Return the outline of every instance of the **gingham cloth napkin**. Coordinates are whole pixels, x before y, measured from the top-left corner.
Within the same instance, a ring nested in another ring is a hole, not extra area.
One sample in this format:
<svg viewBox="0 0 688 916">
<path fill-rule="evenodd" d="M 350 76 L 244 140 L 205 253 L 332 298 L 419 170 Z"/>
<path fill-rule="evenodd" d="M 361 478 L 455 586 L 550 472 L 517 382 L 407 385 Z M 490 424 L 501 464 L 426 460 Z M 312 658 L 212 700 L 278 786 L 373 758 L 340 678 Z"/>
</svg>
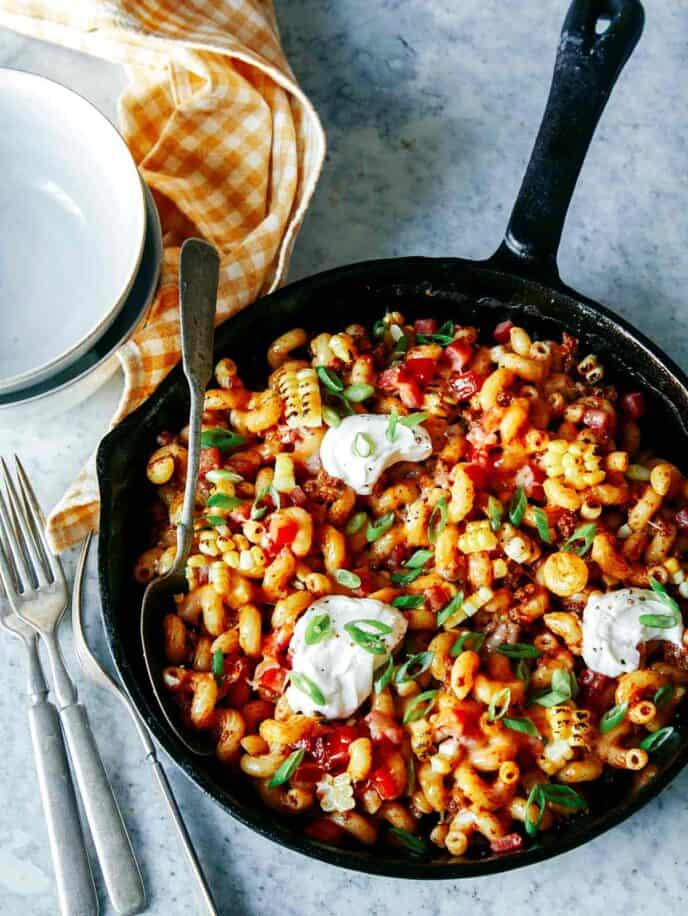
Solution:
<svg viewBox="0 0 688 916">
<path fill-rule="evenodd" d="M 225 319 L 278 285 L 285 272 L 295 236 L 317 182 L 325 151 L 324 135 L 316 113 L 297 84 L 282 50 L 272 0 L 0 0 L 0 26 L 126 64 L 130 81 L 119 104 L 120 127 L 142 176 L 154 193 L 162 221 L 164 248 L 161 283 L 147 321 L 118 353 L 124 373 L 124 391 L 112 424 L 117 423 L 149 396 L 180 358 L 177 288 L 178 248 L 187 236 L 200 235 L 219 248 L 221 259 L 217 322 Z M 99 506 L 94 453 L 70 489 L 49 515 L 48 534 L 56 553 L 74 545 L 98 527 Z"/>
</svg>

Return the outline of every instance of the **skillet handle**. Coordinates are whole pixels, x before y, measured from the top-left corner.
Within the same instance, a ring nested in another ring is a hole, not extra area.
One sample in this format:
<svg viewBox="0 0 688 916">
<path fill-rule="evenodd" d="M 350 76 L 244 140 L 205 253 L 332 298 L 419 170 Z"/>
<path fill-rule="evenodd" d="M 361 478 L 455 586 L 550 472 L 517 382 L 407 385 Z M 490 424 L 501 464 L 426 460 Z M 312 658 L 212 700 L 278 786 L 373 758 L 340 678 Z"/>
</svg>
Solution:
<svg viewBox="0 0 688 916">
<path fill-rule="evenodd" d="M 565 219 L 578 177 L 597 124 L 618 76 L 640 37 L 644 22 L 643 8 L 639 0 L 573 0 L 563 26 L 546 110 L 509 223 L 504 241 L 489 262 L 490 266 L 555 286 L 560 284 L 556 259 Z M 597 35 L 596 24 L 609 24 L 603 33 Z"/>
</svg>

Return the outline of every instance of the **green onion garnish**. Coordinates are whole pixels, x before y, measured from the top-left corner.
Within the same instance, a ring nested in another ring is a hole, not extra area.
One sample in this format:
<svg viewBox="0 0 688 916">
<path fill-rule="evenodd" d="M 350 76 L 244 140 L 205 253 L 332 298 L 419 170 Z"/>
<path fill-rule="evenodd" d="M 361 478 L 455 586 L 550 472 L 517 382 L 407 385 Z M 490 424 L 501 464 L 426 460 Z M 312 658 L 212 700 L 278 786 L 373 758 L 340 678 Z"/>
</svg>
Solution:
<svg viewBox="0 0 688 916">
<path fill-rule="evenodd" d="M 496 651 L 512 659 L 538 658 L 541 654 L 539 650 L 534 646 L 530 644 L 520 643 L 503 643 L 496 646 Z"/>
<path fill-rule="evenodd" d="M 515 671 L 516 677 L 523 682 L 526 688 L 528 687 L 530 680 L 530 670 L 526 659 L 522 658 L 518 660 Z"/>
<path fill-rule="evenodd" d="M 515 718 L 504 716 L 501 720 L 503 724 L 510 729 L 515 731 L 535 737 L 541 738 L 540 734 L 532 721 L 526 718 Z"/>
<path fill-rule="evenodd" d="M 428 419 L 428 412 L 414 412 L 405 416 L 399 417 L 398 422 L 402 425 L 408 428 L 412 428 L 424 422 Z"/>
<path fill-rule="evenodd" d="M 532 837 L 535 836 L 541 825 L 544 817 L 546 802 L 541 784 L 536 783 L 531 790 L 527 800 L 525 813 L 524 826 L 527 834 Z M 530 810 L 534 804 L 538 812 L 536 819 L 532 821 Z"/>
<path fill-rule="evenodd" d="M 426 549 L 420 549 L 415 551 L 411 557 L 403 563 L 403 566 L 410 569 L 416 569 L 421 568 L 434 556 L 434 552 Z"/>
<path fill-rule="evenodd" d="M 242 445 L 247 441 L 245 437 L 226 429 L 220 428 L 213 428 L 202 431 L 201 436 L 201 448 L 210 448 L 215 447 L 222 451 L 226 451 Z"/>
<path fill-rule="evenodd" d="M 488 511 L 488 516 L 491 530 L 496 533 L 499 529 L 502 523 L 504 511 L 504 508 L 500 500 L 490 494 L 488 501 L 487 507 Z"/>
<path fill-rule="evenodd" d="M 271 496 L 273 503 L 275 509 L 280 509 L 281 501 L 280 495 L 273 485 L 268 485 L 261 490 L 256 496 L 252 505 L 249 517 L 253 520 L 258 520 L 264 517 L 268 510 L 267 506 L 259 507 L 259 503 L 269 494 Z"/>
<path fill-rule="evenodd" d="M 677 625 L 678 621 L 674 615 L 654 614 L 641 614 L 638 619 L 641 625 L 658 629 L 668 629 Z"/>
<path fill-rule="evenodd" d="M 346 535 L 352 535 L 358 532 L 367 521 L 367 516 L 365 512 L 361 511 L 353 515 L 346 524 L 345 531 Z"/>
<path fill-rule="evenodd" d="M 315 704 L 324 705 L 326 701 L 322 692 L 316 683 L 306 675 L 298 673 L 292 670 L 289 674 L 289 681 L 300 691 L 308 695 Z"/>
<path fill-rule="evenodd" d="M 385 332 L 386 327 L 384 321 L 380 319 L 380 320 L 375 321 L 372 327 L 372 333 L 375 338 L 379 338 L 383 337 Z"/>
<path fill-rule="evenodd" d="M 466 650 L 479 652 L 483 645 L 486 639 L 486 634 L 472 631 L 464 631 L 457 639 L 450 649 L 450 656 L 455 658 Z"/>
<path fill-rule="evenodd" d="M 562 669 L 557 669 L 553 672 L 551 684 L 551 689 L 540 692 L 532 697 L 530 701 L 547 708 L 562 704 L 571 700 L 575 693 L 577 688 L 574 675 Z"/>
<path fill-rule="evenodd" d="M 402 609 L 414 609 L 419 607 L 425 600 L 423 595 L 401 595 L 394 598 L 391 603 L 395 607 Z"/>
<path fill-rule="evenodd" d="M 434 652 L 426 651 L 409 656 L 406 661 L 397 671 L 394 679 L 395 683 L 399 684 L 415 680 L 422 674 L 429 669 L 434 657 Z"/>
<path fill-rule="evenodd" d="M 449 602 L 447 605 L 438 612 L 436 622 L 438 627 L 443 625 L 461 609 L 464 599 L 464 595 L 463 591 L 459 591 Z"/>
<path fill-rule="evenodd" d="M 627 703 L 618 704 L 606 711 L 600 720 L 599 728 L 600 734 L 605 734 L 617 727 L 624 720 L 627 710 Z"/>
<path fill-rule="evenodd" d="M 438 689 L 423 691 L 411 700 L 406 709 L 403 719 L 403 724 L 406 724 L 417 721 L 428 714 L 439 692 Z"/>
<path fill-rule="evenodd" d="M 225 525 L 228 520 L 224 517 L 213 515 L 204 516 L 204 520 L 210 525 L 215 527 Z"/>
<path fill-rule="evenodd" d="M 525 491 L 523 487 L 519 486 L 515 491 L 510 502 L 508 511 L 509 519 L 514 526 L 518 527 L 521 522 L 527 506 L 527 499 Z"/>
<path fill-rule="evenodd" d="M 411 854 L 416 856 L 420 856 L 426 853 L 428 848 L 426 842 L 422 839 L 414 836 L 401 828 L 390 827 L 388 832 L 396 837 L 402 846 Z"/>
<path fill-rule="evenodd" d="M 423 572 L 423 568 L 417 568 L 405 573 L 392 573 L 390 578 L 393 584 L 403 586 L 410 584 L 418 578 Z"/>
<path fill-rule="evenodd" d="M 392 351 L 393 355 L 405 353 L 408 349 L 409 343 L 408 337 L 402 334 L 396 341 Z"/>
<path fill-rule="evenodd" d="M 338 412 L 334 408 L 329 405 L 323 405 L 322 410 L 322 414 L 326 424 L 332 428 L 337 428 L 341 423 L 341 418 Z"/>
<path fill-rule="evenodd" d="M 269 789 L 275 788 L 285 783 L 291 778 L 301 762 L 305 754 L 305 750 L 302 748 L 292 752 L 279 767 L 270 780 L 268 784 Z"/>
<path fill-rule="evenodd" d="M 243 500 L 237 497 L 219 493 L 215 493 L 206 501 L 206 508 L 218 508 L 230 511 L 243 504 Z"/>
<path fill-rule="evenodd" d="M 375 450 L 375 444 L 373 439 L 367 433 L 358 432 L 354 438 L 352 446 L 352 451 L 359 457 L 366 458 L 373 454 Z"/>
<path fill-rule="evenodd" d="M 662 708 L 669 704 L 674 697 L 675 693 L 675 687 L 671 684 L 666 684 L 658 689 L 654 695 L 653 700 L 654 705 L 658 709 Z"/>
<path fill-rule="evenodd" d="M 667 726 L 647 736 L 641 742 L 639 747 L 650 753 L 656 751 L 672 736 L 675 730 L 672 726 Z"/>
<path fill-rule="evenodd" d="M 650 586 L 661 602 L 665 604 L 675 615 L 680 615 L 680 608 L 676 602 L 668 593 L 664 585 L 651 575 L 649 581 Z"/>
<path fill-rule="evenodd" d="M 588 806 L 586 800 L 570 786 L 558 784 L 541 784 L 537 783 L 532 789 L 526 804 L 525 829 L 529 836 L 534 836 L 541 825 L 547 803 L 551 803 L 568 809 L 572 811 L 578 811 Z M 530 807 L 534 804 L 538 810 L 538 818 L 533 822 L 530 817 Z"/>
<path fill-rule="evenodd" d="M 390 442 L 394 442 L 396 439 L 396 435 L 397 425 L 399 421 L 399 417 L 397 409 L 393 407 L 389 417 L 388 425 L 386 431 L 386 437 Z"/>
<path fill-rule="evenodd" d="M 224 673 L 224 653 L 222 650 L 213 651 L 212 662 L 212 672 L 216 679 L 219 679 Z"/>
<path fill-rule="evenodd" d="M 333 632 L 331 619 L 328 613 L 324 613 L 311 618 L 306 629 L 304 638 L 307 645 L 314 645 L 322 641 Z"/>
<path fill-rule="evenodd" d="M 219 468 L 209 470 L 205 474 L 206 480 L 207 480 L 214 484 L 221 482 L 239 483 L 243 480 L 242 476 L 235 472 L 225 468 Z"/>
<path fill-rule="evenodd" d="M 579 527 L 564 544 L 561 551 L 573 552 L 582 557 L 587 553 L 591 546 L 597 531 L 597 526 L 594 522 Z M 580 541 L 581 542 L 577 547 L 576 543 Z"/>
<path fill-rule="evenodd" d="M 371 543 L 375 541 L 389 530 L 393 525 L 395 520 L 395 516 L 394 512 L 388 512 L 375 521 L 368 524 L 366 535 L 367 542 Z"/>
<path fill-rule="evenodd" d="M 375 392 L 375 388 L 371 385 L 363 383 L 357 383 L 349 386 L 341 393 L 343 397 L 350 402 L 355 403 L 360 403 L 373 396 Z"/>
<path fill-rule="evenodd" d="M 343 392 L 345 387 L 343 382 L 336 372 L 323 366 L 318 366 L 316 370 L 318 376 L 322 384 L 330 391 L 336 394 Z"/>
<path fill-rule="evenodd" d="M 503 717 L 506 713 L 511 702 L 511 692 L 510 688 L 503 688 L 494 694 L 491 698 L 488 705 L 488 721 L 493 722 Z"/>
<path fill-rule="evenodd" d="M 379 694 L 389 683 L 393 674 L 394 664 L 392 656 L 390 656 L 385 664 L 379 669 L 375 676 L 374 685 L 374 691 Z"/>
<path fill-rule="evenodd" d="M 447 524 L 447 502 L 445 497 L 440 497 L 432 510 L 428 523 L 428 539 L 430 543 L 434 545 Z"/>
<path fill-rule="evenodd" d="M 424 334 L 416 334 L 416 341 L 421 344 L 430 343 L 438 343 L 443 346 L 449 345 L 454 339 L 455 327 L 452 321 L 448 320 L 435 332 Z"/>
<path fill-rule="evenodd" d="M 361 619 L 344 624 L 344 629 L 353 642 L 369 653 L 375 655 L 382 655 L 387 653 L 387 649 L 382 637 L 393 632 L 391 627 L 374 619 Z M 369 629 L 362 628 L 367 626 Z"/>
<path fill-rule="evenodd" d="M 549 527 L 548 518 L 546 513 L 541 507 L 534 507 L 533 512 L 535 519 L 538 533 L 542 541 L 548 544 L 552 543 Z"/>
<path fill-rule="evenodd" d="M 350 589 L 358 589 L 361 585 L 361 580 L 359 576 L 353 572 L 345 569 L 337 569 L 334 576 L 338 584 Z"/>
</svg>

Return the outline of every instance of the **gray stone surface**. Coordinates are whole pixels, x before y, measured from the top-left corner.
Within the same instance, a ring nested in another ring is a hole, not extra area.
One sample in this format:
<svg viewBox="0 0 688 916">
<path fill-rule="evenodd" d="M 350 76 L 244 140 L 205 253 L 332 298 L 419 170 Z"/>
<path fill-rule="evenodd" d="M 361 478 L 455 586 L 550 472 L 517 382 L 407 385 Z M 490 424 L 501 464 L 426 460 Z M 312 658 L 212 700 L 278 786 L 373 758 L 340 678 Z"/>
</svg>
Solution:
<svg viewBox="0 0 688 916">
<path fill-rule="evenodd" d="M 523 0 L 518 5 L 494 0 L 283 0 L 277 4 L 285 45 L 295 71 L 320 112 L 329 137 L 329 154 L 319 189 L 295 250 L 291 276 L 295 278 L 348 261 L 405 254 L 485 256 L 497 246 L 516 192 L 547 95 L 553 56 L 567 0 Z M 688 777 L 684 773 L 666 792 L 629 821 L 581 849 L 533 868 L 484 879 L 427 885 L 372 878 L 331 868 L 284 850 L 240 827 L 208 801 L 165 761 L 224 913 L 246 916 L 342 916 L 346 914 L 446 916 L 458 912 L 542 916 L 553 911 L 574 914 L 678 914 L 686 911 Z M 667 0 L 648 0 L 645 35 L 615 91 L 581 177 L 563 239 L 561 273 L 569 283 L 627 316 L 685 366 L 688 361 L 685 248 L 688 243 L 688 79 L 688 5 Z M 14 642 L 0 641 L 0 747 L 0 915 L 53 916 L 57 913 L 48 848 L 33 769 L 23 695 L 23 661 Z M 141 861 L 154 915 L 176 916 L 197 911 L 187 871 L 129 722 L 112 698 L 81 688 Z M 20 451 L 46 504 L 58 497 L 102 434 L 118 395 L 120 382 L 115 379 L 82 407 L 46 423 L 0 424 L 0 452 Z M 0 63 L 49 75 L 84 93 L 112 118 L 124 76 L 118 67 L 0 31 Z M 95 625 L 98 598 L 91 564 L 87 606 Z"/>
</svg>

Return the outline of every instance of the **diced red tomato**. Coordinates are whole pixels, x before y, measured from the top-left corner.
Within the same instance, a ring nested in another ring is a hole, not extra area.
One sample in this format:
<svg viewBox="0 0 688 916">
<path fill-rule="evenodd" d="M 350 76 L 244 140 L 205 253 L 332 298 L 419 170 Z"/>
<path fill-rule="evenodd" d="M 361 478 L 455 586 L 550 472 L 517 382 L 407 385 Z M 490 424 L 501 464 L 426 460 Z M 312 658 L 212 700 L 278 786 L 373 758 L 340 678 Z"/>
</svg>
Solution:
<svg viewBox="0 0 688 916">
<path fill-rule="evenodd" d="M 288 673 L 287 669 L 282 667 L 271 659 L 267 659 L 258 665 L 254 674 L 254 681 L 258 690 L 261 695 L 271 699 L 278 697 L 283 693 Z"/>
<path fill-rule="evenodd" d="M 494 330 L 493 335 L 496 342 L 500 344 L 505 344 L 509 341 L 511 329 L 515 326 L 511 320 L 506 320 L 497 324 Z"/>
<path fill-rule="evenodd" d="M 364 718 L 369 727 L 372 740 L 375 742 L 386 740 L 397 746 L 403 742 L 404 734 L 403 728 L 391 717 L 378 711 L 372 711 Z"/>
<path fill-rule="evenodd" d="M 467 400 L 481 389 L 485 379 L 485 376 L 480 375 L 474 371 L 468 371 L 456 376 L 450 380 L 449 387 L 453 395 L 460 400 Z"/>
<path fill-rule="evenodd" d="M 219 449 L 217 447 L 203 448 L 200 453 L 199 476 L 202 480 L 208 471 L 221 468 L 221 458 Z"/>
<path fill-rule="evenodd" d="M 448 361 L 453 371 L 461 372 L 467 368 L 473 358 L 474 352 L 470 343 L 465 340 L 456 340 L 449 344 L 444 350 L 444 356 Z"/>
<path fill-rule="evenodd" d="M 250 518 L 251 505 L 248 501 L 230 511 L 229 518 L 236 523 L 241 524 Z"/>
<path fill-rule="evenodd" d="M 399 385 L 401 379 L 404 375 L 401 366 L 394 366 L 384 370 L 379 375 L 377 379 L 377 385 L 381 390 L 389 392 L 395 392 Z"/>
<path fill-rule="evenodd" d="M 429 319 L 419 319 L 414 322 L 414 330 L 419 334 L 434 334 L 437 330 L 437 321 L 431 318 Z"/>
<path fill-rule="evenodd" d="M 642 417 L 645 413 L 646 408 L 644 394 L 641 392 L 626 393 L 621 399 L 620 405 L 623 412 L 632 420 L 636 420 Z"/>
<path fill-rule="evenodd" d="M 521 835 L 514 832 L 500 838 L 493 840 L 490 845 L 492 851 L 496 854 L 503 854 L 521 849 L 523 845 L 523 839 Z"/>
<path fill-rule="evenodd" d="M 539 500 L 544 498 L 543 483 L 546 477 L 545 471 L 537 465 L 531 464 L 527 464 L 518 469 L 515 476 L 515 480 L 516 486 L 520 486 L 524 488 L 528 497 Z"/>
<path fill-rule="evenodd" d="M 678 527 L 683 531 L 688 530 L 688 508 L 684 507 L 676 513 L 675 517 L 675 521 Z"/>
<path fill-rule="evenodd" d="M 328 844 L 337 844 L 341 839 L 344 833 L 343 829 L 331 821 L 324 818 L 313 821 L 304 828 L 304 833 L 313 839 Z"/>
<path fill-rule="evenodd" d="M 316 783 L 322 779 L 324 772 L 323 768 L 319 764 L 308 762 L 303 762 L 297 768 L 293 777 L 295 782 L 306 783 Z"/>
<path fill-rule="evenodd" d="M 492 463 L 487 452 L 474 453 L 472 461 L 464 465 L 464 470 L 471 480 L 477 489 L 484 489 L 489 475 L 492 469 Z"/>
<path fill-rule="evenodd" d="M 390 770 L 383 766 L 376 769 L 371 775 L 370 782 L 383 800 L 390 800 L 396 798 L 399 794 L 397 784 Z"/>
<path fill-rule="evenodd" d="M 436 612 L 445 606 L 449 600 L 449 593 L 442 585 L 434 585 L 426 589 L 424 593 L 427 607 L 431 612 Z"/>
<path fill-rule="evenodd" d="M 403 404 L 410 409 L 419 409 L 423 403 L 423 395 L 419 383 L 412 378 L 407 381 L 400 381 L 399 386 L 399 396 Z"/>
<path fill-rule="evenodd" d="M 298 533 L 299 529 L 298 523 L 293 519 L 285 517 L 272 516 L 269 523 L 268 536 L 274 548 L 279 549 L 292 543 Z"/>
<path fill-rule="evenodd" d="M 436 374 L 437 366 L 436 360 L 425 357 L 411 357 L 406 360 L 403 366 L 420 385 L 424 386 L 430 383 Z"/>
<path fill-rule="evenodd" d="M 320 765 L 324 770 L 329 771 L 346 768 L 349 758 L 349 745 L 360 735 L 356 727 L 343 725 L 341 726 L 334 726 L 323 734 L 307 740 L 307 750 L 311 755 L 316 763 Z"/>
<path fill-rule="evenodd" d="M 615 424 L 615 415 L 605 410 L 594 408 L 589 408 L 584 411 L 582 419 L 583 424 L 590 428 L 594 432 L 606 437 L 613 433 Z"/>
</svg>

